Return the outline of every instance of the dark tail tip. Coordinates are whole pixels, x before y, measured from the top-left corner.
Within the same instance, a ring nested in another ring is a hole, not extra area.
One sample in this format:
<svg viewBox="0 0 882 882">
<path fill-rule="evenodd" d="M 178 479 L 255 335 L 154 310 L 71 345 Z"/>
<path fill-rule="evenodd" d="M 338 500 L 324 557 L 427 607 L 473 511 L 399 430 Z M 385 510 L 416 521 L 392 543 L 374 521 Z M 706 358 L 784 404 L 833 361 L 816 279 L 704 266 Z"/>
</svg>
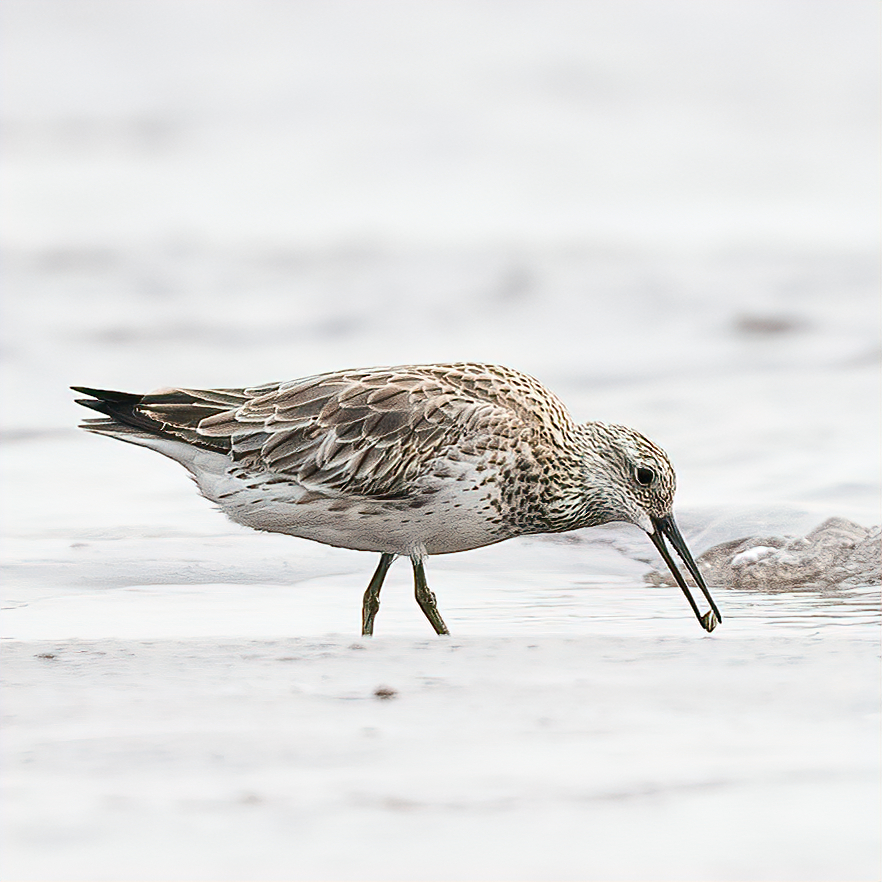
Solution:
<svg viewBox="0 0 882 882">
<path fill-rule="evenodd" d="M 95 389 L 88 387 L 71 386 L 71 390 L 91 396 L 90 398 L 76 399 L 76 403 L 93 410 L 122 424 L 148 430 L 154 431 L 161 425 L 138 411 L 138 407 L 144 396 L 119 391 Z"/>
<path fill-rule="evenodd" d="M 143 396 L 134 394 L 109 390 L 94 389 L 89 387 L 70 386 L 72 390 L 92 397 L 93 399 L 120 404 L 126 404 L 133 405 L 139 403 Z M 86 404 L 88 402 L 78 399 L 78 403 Z"/>
<path fill-rule="evenodd" d="M 198 434 L 198 421 L 205 416 L 204 410 L 212 411 L 212 404 L 203 407 L 188 394 L 181 390 L 169 390 L 165 392 L 140 395 L 111 390 L 94 389 L 90 387 L 71 386 L 71 390 L 91 397 L 75 400 L 81 405 L 108 417 L 107 421 L 87 420 L 82 428 L 119 437 L 141 433 L 176 440 L 192 446 L 224 454 L 229 453 L 231 446 L 229 438 L 206 439 Z M 180 404 L 189 405 L 189 412 L 181 421 Z M 137 430 L 136 433 L 113 431 L 115 426 Z"/>
</svg>

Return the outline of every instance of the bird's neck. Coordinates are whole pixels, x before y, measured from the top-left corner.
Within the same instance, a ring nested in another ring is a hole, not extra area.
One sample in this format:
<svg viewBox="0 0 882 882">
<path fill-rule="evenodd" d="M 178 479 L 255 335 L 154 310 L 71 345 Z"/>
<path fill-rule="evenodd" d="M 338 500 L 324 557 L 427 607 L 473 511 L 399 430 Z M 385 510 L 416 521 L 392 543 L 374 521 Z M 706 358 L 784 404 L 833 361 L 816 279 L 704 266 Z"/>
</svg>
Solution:
<svg viewBox="0 0 882 882">
<path fill-rule="evenodd" d="M 598 484 L 602 483 L 604 465 L 597 452 L 597 441 L 591 429 L 591 423 L 584 426 L 573 426 L 562 443 L 533 444 L 531 468 L 524 470 L 522 483 L 509 501 L 509 520 L 515 534 L 530 533 L 564 532 L 602 524 L 614 519 L 601 503 L 602 499 L 586 482 L 586 477 L 596 476 Z"/>
<path fill-rule="evenodd" d="M 551 483 L 548 488 L 546 505 L 549 516 L 549 530 L 561 532 L 597 526 L 621 519 L 621 514 L 610 492 L 610 487 L 613 480 L 610 470 L 611 464 L 604 452 L 608 446 L 609 429 L 604 423 L 587 423 L 574 426 L 567 448 L 569 454 L 561 459 L 563 479 Z"/>
</svg>

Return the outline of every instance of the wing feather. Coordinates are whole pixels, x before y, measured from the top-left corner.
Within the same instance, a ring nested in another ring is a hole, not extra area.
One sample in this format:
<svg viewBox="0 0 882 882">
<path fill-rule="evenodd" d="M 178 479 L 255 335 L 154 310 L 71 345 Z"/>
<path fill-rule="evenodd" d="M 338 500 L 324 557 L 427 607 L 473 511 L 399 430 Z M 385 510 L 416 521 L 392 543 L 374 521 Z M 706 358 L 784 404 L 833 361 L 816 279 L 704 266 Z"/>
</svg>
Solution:
<svg viewBox="0 0 882 882">
<path fill-rule="evenodd" d="M 144 398 L 141 406 L 156 419 L 229 444 L 233 458 L 251 468 L 264 469 L 296 481 L 317 492 L 395 499 L 414 491 L 416 480 L 454 443 L 478 454 L 504 442 L 506 436 L 567 431 L 573 424 L 563 404 L 531 377 L 500 367 L 463 363 L 346 371 L 246 389 L 194 390 L 164 390 Z"/>
</svg>

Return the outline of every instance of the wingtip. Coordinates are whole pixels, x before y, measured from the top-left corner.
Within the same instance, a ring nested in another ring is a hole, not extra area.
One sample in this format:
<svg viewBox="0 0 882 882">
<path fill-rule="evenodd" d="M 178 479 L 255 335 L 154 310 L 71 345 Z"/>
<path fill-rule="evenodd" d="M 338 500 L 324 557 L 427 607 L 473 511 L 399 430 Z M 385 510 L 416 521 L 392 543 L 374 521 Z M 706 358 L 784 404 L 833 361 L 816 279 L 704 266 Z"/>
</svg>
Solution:
<svg viewBox="0 0 882 882">
<path fill-rule="evenodd" d="M 76 386 L 71 386 L 70 390 L 89 396 L 94 400 L 110 402 L 120 404 L 134 404 L 139 403 L 143 396 L 135 394 L 111 390 L 98 389 L 90 387 Z M 88 402 L 81 400 L 77 400 L 77 403 L 84 404 Z"/>
</svg>

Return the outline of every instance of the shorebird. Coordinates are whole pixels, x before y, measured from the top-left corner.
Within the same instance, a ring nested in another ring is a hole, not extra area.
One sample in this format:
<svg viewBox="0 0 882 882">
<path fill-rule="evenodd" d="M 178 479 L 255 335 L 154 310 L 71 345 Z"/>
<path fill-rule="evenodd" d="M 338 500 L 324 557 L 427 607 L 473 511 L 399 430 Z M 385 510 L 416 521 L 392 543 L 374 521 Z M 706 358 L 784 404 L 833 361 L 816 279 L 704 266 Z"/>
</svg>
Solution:
<svg viewBox="0 0 882 882">
<path fill-rule="evenodd" d="M 672 516 L 675 473 L 666 453 L 632 428 L 599 422 L 575 423 L 563 403 L 533 377 L 498 365 L 452 363 L 347 370 L 249 388 L 198 390 L 173 387 L 142 395 L 80 387 L 71 388 L 90 397 L 77 402 L 104 415 L 84 422 L 82 428 L 160 452 L 187 468 L 202 494 L 234 521 L 258 530 L 294 535 L 330 545 L 380 553 L 380 560 L 362 600 L 362 634 L 372 635 L 383 580 L 395 557 L 406 554 L 412 562 L 417 602 L 438 635 L 449 633 L 426 581 L 424 561 L 427 556 L 469 550 L 521 535 L 563 532 L 619 521 L 642 527 L 661 554 L 703 628 L 710 633 L 722 618 Z M 705 612 L 665 544 L 668 539 L 709 606 Z"/>
</svg>

